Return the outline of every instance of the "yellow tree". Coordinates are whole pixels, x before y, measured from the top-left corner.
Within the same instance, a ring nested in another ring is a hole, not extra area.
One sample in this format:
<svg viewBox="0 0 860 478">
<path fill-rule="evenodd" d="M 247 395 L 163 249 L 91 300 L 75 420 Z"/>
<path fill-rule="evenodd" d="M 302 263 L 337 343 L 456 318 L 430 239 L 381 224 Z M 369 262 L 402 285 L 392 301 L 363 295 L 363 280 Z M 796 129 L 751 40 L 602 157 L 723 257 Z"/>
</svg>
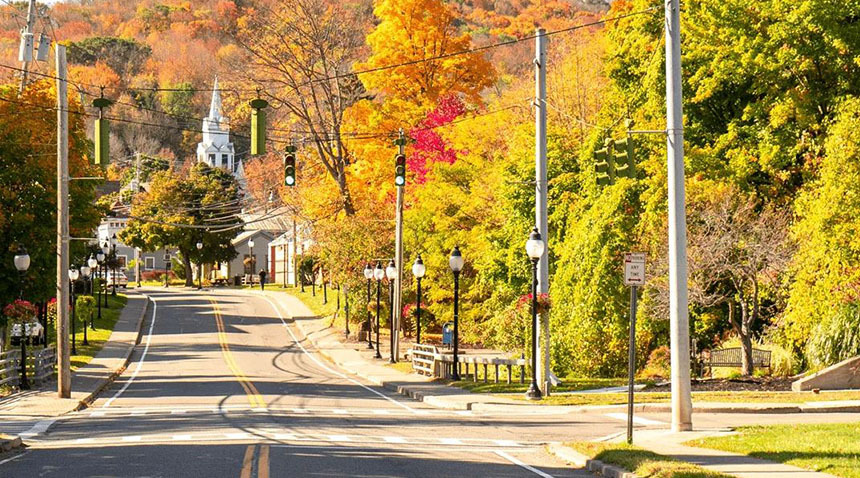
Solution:
<svg viewBox="0 0 860 478">
<path fill-rule="evenodd" d="M 463 94 L 470 103 L 480 103 L 480 94 L 484 89 L 493 85 L 494 75 L 493 67 L 481 52 L 470 52 L 472 45 L 469 33 L 459 33 L 453 13 L 442 0 L 376 0 L 373 13 L 381 20 L 374 31 L 367 36 L 367 42 L 372 50 L 372 56 L 364 63 L 356 66 L 356 71 L 369 71 L 359 76 L 361 80 L 368 89 L 381 92 L 389 99 L 396 100 L 398 106 L 419 114 L 434 106 L 438 97 L 454 94 Z"/>
</svg>

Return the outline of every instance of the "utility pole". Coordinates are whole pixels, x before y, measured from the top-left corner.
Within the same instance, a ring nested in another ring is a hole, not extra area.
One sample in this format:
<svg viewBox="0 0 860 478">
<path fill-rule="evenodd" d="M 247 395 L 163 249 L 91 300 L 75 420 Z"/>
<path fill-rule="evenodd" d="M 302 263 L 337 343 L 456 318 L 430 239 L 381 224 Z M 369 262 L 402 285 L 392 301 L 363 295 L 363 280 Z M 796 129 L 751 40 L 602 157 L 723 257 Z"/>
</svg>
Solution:
<svg viewBox="0 0 860 478">
<path fill-rule="evenodd" d="M 292 245 L 292 262 L 294 269 L 294 286 L 299 287 L 299 276 L 297 258 L 297 227 L 295 214 L 294 213 L 292 223 L 292 234 L 293 238 Z"/>
<path fill-rule="evenodd" d="M 547 56 L 546 47 L 547 41 L 545 29 L 539 28 L 536 32 L 535 80 L 536 84 L 535 97 L 535 162 L 536 166 L 535 191 L 535 202 L 536 227 L 546 243 L 543 254 L 538 263 L 538 294 L 544 294 L 549 292 L 548 249 L 547 188 L 548 184 L 547 175 L 547 148 L 546 125 L 547 121 L 546 104 L 546 68 Z M 549 316 L 546 312 L 538 316 L 543 341 L 538 340 L 538 356 L 543 356 L 543 366 L 534 371 L 537 375 L 539 384 L 545 397 L 550 395 L 550 341 Z"/>
<path fill-rule="evenodd" d="M 401 319 L 402 282 L 403 274 L 403 246 L 402 242 L 403 230 L 403 200 L 405 181 L 403 185 L 396 186 L 396 194 L 395 259 L 395 264 L 397 271 L 396 281 L 394 291 L 393 316 L 391 333 L 393 338 L 393 357 L 396 362 L 399 358 L 399 335 Z M 406 141 L 403 130 L 401 127 L 397 143 L 399 154 L 404 154 Z"/>
<path fill-rule="evenodd" d="M 135 176 L 133 192 L 133 198 L 135 198 L 140 189 L 140 167 L 141 155 L 138 151 L 136 154 L 135 169 Z M 140 248 L 134 248 L 135 260 L 135 276 L 137 283 L 138 287 L 141 287 L 140 262 Z"/>
<path fill-rule="evenodd" d="M 688 291 L 687 286 L 685 187 L 683 133 L 680 28 L 679 0 L 665 0 L 667 131 L 668 203 L 668 224 L 670 305 L 671 389 L 672 428 L 675 432 L 692 430 L 692 414 L 690 372 Z"/>
<path fill-rule="evenodd" d="M 69 338 L 69 283 L 68 279 L 69 261 L 69 209 L 68 186 L 69 179 L 68 164 L 68 116 L 66 46 L 56 43 L 57 106 L 57 211 L 57 274 L 56 278 L 57 318 L 58 398 L 70 398 L 71 386 Z"/>
<path fill-rule="evenodd" d="M 23 93 L 25 87 L 28 79 L 28 71 L 29 63 L 32 59 L 33 45 L 33 31 L 35 24 L 35 18 L 36 0 L 29 0 L 27 19 L 27 23 L 25 29 L 22 33 L 21 44 L 21 51 L 19 52 L 22 62 L 22 76 L 19 88 L 19 93 Z"/>
</svg>

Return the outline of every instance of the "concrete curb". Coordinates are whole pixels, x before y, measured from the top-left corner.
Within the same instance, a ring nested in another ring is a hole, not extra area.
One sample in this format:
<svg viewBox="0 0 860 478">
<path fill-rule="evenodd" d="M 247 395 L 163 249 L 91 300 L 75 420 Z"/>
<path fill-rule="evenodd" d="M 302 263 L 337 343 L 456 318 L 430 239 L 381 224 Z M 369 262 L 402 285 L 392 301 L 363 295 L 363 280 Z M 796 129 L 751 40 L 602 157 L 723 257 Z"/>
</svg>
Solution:
<svg viewBox="0 0 860 478">
<path fill-rule="evenodd" d="M 561 459 L 576 467 L 583 468 L 604 477 L 615 478 L 637 478 L 639 476 L 614 465 L 606 464 L 599 460 L 591 459 L 568 447 L 558 443 L 554 443 L 547 446 L 547 450 L 552 454 Z"/>
<path fill-rule="evenodd" d="M 20 437 L 16 436 L 0 435 L 0 453 L 10 451 L 18 448 L 24 445 Z"/>
<path fill-rule="evenodd" d="M 111 384 L 126 370 L 132 354 L 137 344 L 139 344 L 141 339 L 142 325 L 149 307 L 149 298 L 144 293 L 138 292 L 143 296 L 144 306 L 135 326 L 136 334 L 135 342 L 126 351 L 122 360 L 122 364 L 112 372 L 109 376 L 105 378 L 97 385 L 95 390 L 80 400 L 78 404 L 71 412 L 79 411 L 89 407 L 89 406 L 103 390 Z"/>
</svg>

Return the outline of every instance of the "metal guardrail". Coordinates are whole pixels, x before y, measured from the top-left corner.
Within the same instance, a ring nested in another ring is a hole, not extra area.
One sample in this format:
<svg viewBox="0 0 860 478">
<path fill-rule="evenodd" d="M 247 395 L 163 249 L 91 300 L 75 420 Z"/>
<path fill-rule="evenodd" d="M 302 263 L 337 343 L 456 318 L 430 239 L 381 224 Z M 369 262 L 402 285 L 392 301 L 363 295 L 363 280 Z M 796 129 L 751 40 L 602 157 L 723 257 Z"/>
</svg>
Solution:
<svg viewBox="0 0 860 478">
<path fill-rule="evenodd" d="M 26 362 L 28 380 L 32 381 L 35 386 L 53 377 L 56 361 L 56 350 L 52 347 L 48 347 L 27 354 L 27 364 Z M 15 387 L 19 385 L 20 378 L 21 354 L 19 350 L 10 350 L 5 352 L 0 353 L 0 385 L 9 385 Z"/>
<path fill-rule="evenodd" d="M 519 382 L 525 383 L 527 362 L 525 358 L 511 359 L 473 355 L 458 355 L 458 364 L 460 376 L 467 377 L 471 375 L 472 381 L 477 382 L 482 366 L 483 374 L 483 382 L 488 383 L 490 375 L 489 371 L 490 367 L 494 367 L 494 383 L 500 383 L 500 368 L 506 368 L 506 381 L 509 385 L 513 380 L 512 372 L 514 367 L 520 367 Z M 441 378 L 449 378 L 453 371 L 453 354 L 445 353 L 439 353 L 435 346 L 418 344 L 409 351 L 412 361 L 413 369 L 416 373 Z M 465 365 L 465 373 L 462 372 Z"/>
</svg>

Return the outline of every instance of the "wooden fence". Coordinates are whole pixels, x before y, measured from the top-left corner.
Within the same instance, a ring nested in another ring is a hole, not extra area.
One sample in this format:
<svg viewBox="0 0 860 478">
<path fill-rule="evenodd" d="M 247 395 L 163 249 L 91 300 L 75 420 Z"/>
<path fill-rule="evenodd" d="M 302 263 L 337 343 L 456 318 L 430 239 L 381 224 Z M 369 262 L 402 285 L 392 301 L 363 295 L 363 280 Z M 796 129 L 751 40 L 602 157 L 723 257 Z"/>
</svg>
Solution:
<svg viewBox="0 0 860 478">
<path fill-rule="evenodd" d="M 56 362 L 56 351 L 53 347 L 49 347 L 32 351 L 28 350 L 26 365 L 28 382 L 35 386 L 40 384 L 52 378 Z M 11 350 L 0 353 L 0 385 L 7 385 L 18 388 L 20 379 L 21 359 L 21 355 L 20 350 Z"/>
</svg>

